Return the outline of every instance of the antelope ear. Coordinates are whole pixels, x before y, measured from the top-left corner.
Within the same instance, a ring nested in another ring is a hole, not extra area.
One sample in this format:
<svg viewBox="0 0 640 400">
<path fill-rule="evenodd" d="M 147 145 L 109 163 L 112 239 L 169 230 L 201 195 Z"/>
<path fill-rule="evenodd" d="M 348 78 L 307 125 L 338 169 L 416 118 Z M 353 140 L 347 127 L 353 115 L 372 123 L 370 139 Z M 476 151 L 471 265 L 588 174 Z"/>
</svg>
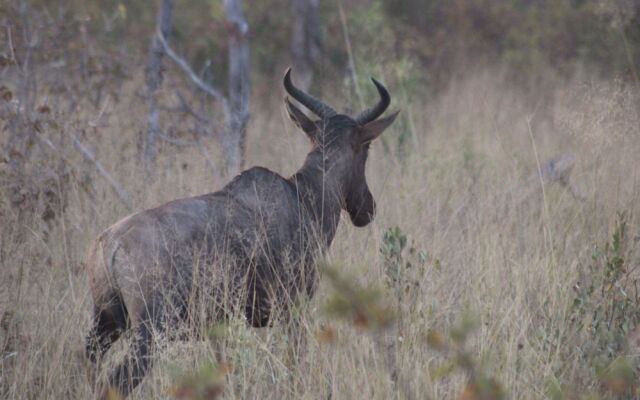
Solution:
<svg viewBox="0 0 640 400">
<path fill-rule="evenodd" d="M 360 128 L 360 138 L 361 144 L 369 143 L 375 139 L 387 128 L 394 122 L 396 118 L 400 111 L 396 111 L 396 112 L 387 117 L 375 120 L 366 124 Z"/>
<path fill-rule="evenodd" d="M 285 104 L 290 117 L 293 122 L 307 134 L 311 139 L 315 138 L 317 129 L 316 123 L 311 120 L 299 109 L 290 101 L 288 97 L 285 97 Z"/>
</svg>

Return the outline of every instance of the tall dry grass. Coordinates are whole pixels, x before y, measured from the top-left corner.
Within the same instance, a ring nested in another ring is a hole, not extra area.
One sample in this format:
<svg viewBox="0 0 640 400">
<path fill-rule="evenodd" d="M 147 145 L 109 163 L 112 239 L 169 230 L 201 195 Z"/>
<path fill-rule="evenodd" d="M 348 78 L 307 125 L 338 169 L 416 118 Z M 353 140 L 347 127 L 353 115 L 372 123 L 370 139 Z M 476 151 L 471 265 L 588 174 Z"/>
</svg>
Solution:
<svg viewBox="0 0 640 400">
<path fill-rule="evenodd" d="M 385 264 L 380 252 L 387 228 L 398 226 L 426 256 L 423 274 L 404 302 L 401 328 L 381 331 L 382 339 L 355 326 L 339 322 L 321 310 L 334 291 L 324 279 L 315 298 L 300 312 L 308 341 L 295 370 L 286 359 L 290 342 L 284 327 L 253 330 L 238 318 L 216 328 L 214 339 L 178 341 L 157 356 L 156 366 L 131 398 L 165 398 L 181 380 L 181 374 L 192 374 L 215 360 L 214 353 L 221 347 L 229 364 L 221 378 L 225 399 L 262 398 L 457 398 L 466 382 L 463 372 L 441 377 L 433 371 L 444 361 L 441 354 L 428 346 L 427 333 L 433 330 L 448 332 L 465 311 L 474 315 L 479 323 L 466 346 L 504 388 L 508 397 L 516 399 L 544 399 L 552 386 L 566 386 L 580 393 L 598 391 L 601 385 L 593 366 L 579 355 L 589 338 L 573 328 L 570 312 L 576 293 L 574 288 L 590 263 L 594 245 L 609 241 L 619 210 L 630 214 L 628 232 L 637 239 L 640 234 L 640 120 L 637 89 L 621 82 L 600 80 L 585 73 L 566 80 L 550 77 L 546 92 L 526 91 L 508 83 L 502 68 L 485 68 L 462 74 L 434 99 L 415 94 L 410 101 L 401 85 L 389 84 L 395 109 L 402 110 L 401 119 L 372 148 L 366 176 L 378 204 L 378 217 L 368 228 L 357 229 L 344 219 L 328 256 L 328 263 L 357 284 L 385 288 Z M 41 118 L 53 120 L 40 135 L 55 138 L 60 147 L 42 162 L 55 163 L 60 156 L 71 171 L 63 183 L 67 206 L 46 224 L 38 214 L 18 210 L 4 189 L 0 217 L 2 222 L 0 300 L 0 397 L 10 399 L 91 398 L 82 358 L 91 302 L 81 262 L 90 241 L 103 229 L 129 213 L 101 177 L 73 148 L 64 135 L 72 131 L 94 150 L 97 157 L 133 197 L 135 211 L 177 198 L 214 191 L 226 181 L 212 172 L 198 149 L 163 144 L 155 180 L 147 180 L 136 154 L 137 136 L 145 127 L 145 105 L 134 93 L 142 80 L 134 78 L 122 85 L 117 96 L 106 96 L 97 107 L 81 101 L 71 114 L 66 107 L 68 99 L 42 95 L 35 101 L 50 104 L 51 112 Z M 247 165 L 263 165 L 288 177 L 301 164 L 310 145 L 287 118 L 279 96 L 256 100 L 248 132 Z M 552 157 L 569 152 L 577 157 L 570 181 L 585 199 L 577 198 L 561 185 L 538 185 L 533 194 L 523 199 L 513 194 Z M 391 348 L 402 387 L 393 385 L 386 355 Z M 640 260 L 637 242 L 629 255 L 629 265 L 637 267 Z M 383 301 L 393 303 L 394 291 L 385 289 Z M 213 158 L 218 154 L 214 140 L 206 143 Z M 127 344 L 118 344 L 115 353 L 122 353 Z M 330 341 L 322 332 L 331 327 Z M 637 359 L 639 348 L 630 348 Z"/>
</svg>

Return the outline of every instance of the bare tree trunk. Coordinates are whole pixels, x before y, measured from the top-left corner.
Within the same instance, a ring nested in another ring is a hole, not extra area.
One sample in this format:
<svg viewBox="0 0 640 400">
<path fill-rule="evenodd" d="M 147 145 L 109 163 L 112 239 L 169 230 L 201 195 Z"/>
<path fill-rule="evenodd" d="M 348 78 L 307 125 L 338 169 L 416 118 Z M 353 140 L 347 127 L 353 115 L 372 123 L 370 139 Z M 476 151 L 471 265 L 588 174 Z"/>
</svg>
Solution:
<svg viewBox="0 0 640 400">
<path fill-rule="evenodd" d="M 226 115 L 226 128 L 222 138 L 222 144 L 226 159 L 227 169 L 227 174 L 235 174 L 242 169 L 244 162 L 246 128 L 249 117 L 249 95 L 250 91 L 249 70 L 249 49 L 247 37 L 248 31 L 248 25 L 243 14 L 241 0 L 224 0 L 225 13 L 229 31 L 229 67 L 228 98 L 229 102 L 228 115 Z"/>
<path fill-rule="evenodd" d="M 293 0 L 293 9 L 294 13 L 293 20 L 292 45 L 293 66 L 296 72 L 297 81 L 302 89 L 307 90 L 310 86 L 313 80 L 313 76 L 314 68 L 320 60 L 322 48 L 319 13 L 319 0 Z"/>
<path fill-rule="evenodd" d="M 145 164 L 149 172 L 156 157 L 156 143 L 160 132 L 159 121 L 159 114 L 157 100 L 157 92 L 162 85 L 163 77 L 163 57 L 165 53 L 164 47 L 155 34 L 153 39 L 148 63 L 145 69 L 148 101 L 148 125 L 146 135 L 143 142 Z M 158 18 L 158 29 L 162 34 L 164 38 L 168 38 L 172 28 L 172 23 L 174 7 L 174 0 L 161 0 Z"/>
<path fill-rule="evenodd" d="M 220 142 L 224 151 L 226 171 L 227 175 L 237 174 L 242 168 L 244 161 L 246 130 L 248 120 L 250 115 L 249 108 L 250 81 L 249 76 L 249 61 L 248 26 L 243 13 L 241 0 L 224 0 L 225 15 L 229 34 L 229 71 L 228 92 L 227 97 L 215 87 L 206 83 L 196 74 L 188 63 L 170 48 L 162 31 L 157 32 L 155 39 L 163 53 L 168 55 L 190 78 L 197 87 L 222 104 L 224 115 L 224 130 L 220 135 Z"/>
</svg>

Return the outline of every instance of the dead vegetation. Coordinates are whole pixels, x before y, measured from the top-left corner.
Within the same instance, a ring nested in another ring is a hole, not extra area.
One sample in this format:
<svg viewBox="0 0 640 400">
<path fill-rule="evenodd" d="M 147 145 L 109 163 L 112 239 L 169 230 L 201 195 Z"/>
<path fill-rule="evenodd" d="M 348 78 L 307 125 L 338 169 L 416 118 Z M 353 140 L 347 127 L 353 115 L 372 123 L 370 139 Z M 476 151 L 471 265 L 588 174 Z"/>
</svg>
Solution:
<svg viewBox="0 0 640 400">
<path fill-rule="evenodd" d="M 328 262 L 339 275 L 329 273 L 314 301 L 299 308 L 308 345 L 293 364 L 287 351 L 291 338 L 286 326 L 254 331 L 238 318 L 210 327 L 210 335 L 171 344 L 167 352 L 158 356 L 157 367 L 131 398 L 194 398 L 218 395 L 228 399 L 273 398 L 497 398 L 496 393 L 513 399 L 568 398 L 575 396 L 637 398 L 638 320 L 628 307 L 635 307 L 640 231 L 640 120 L 637 89 L 633 85 L 599 78 L 584 71 L 563 79 L 549 74 L 544 95 L 527 93 L 507 81 L 500 65 L 466 71 L 434 97 L 413 94 L 396 98 L 392 107 L 404 110 L 384 142 L 373 145 L 367 174 L 380 211 L 374 224 L 363 231 L 341 223 Z M 97 233 L 129 212 L 145 208 L 179 197 L 220 189 L 225 180 L 213 176 L 200 145 L 215 159 L 222 159 L 216 141 L 206 136 L 198 146 L 158 142 L 157 177 L 149 182 L 138 154 L 139 133 L 146 128 L 146 106 L 138 95 L 143 82 L 142 67 L 116 64 L 117 59 L 90 46 L 76 50 L 80 65 L 61 65 L 55 54 L 26 68 L 29 46 L 8 57 L 1 72 L 0 129 L 0 397 L 10 399 L 89 398 L 91 391 L 80 355 L 89 321 L 90 301 L 81 262 L 89 242 Z M 256 98 L 247 133 L 247 165 L 264 165 L 285 175 L 292 173 L 308 149 L 305 138 L 288 123 L 280 94 Z M 189 138 L 192 117 L 186 113 L 167 113 L 165 124 L 176 128 L 175 139 Z M 392 69 L 383 78 L 390 89 L 409 92 Z M 187 88 L 189 84 L 169 75 L 169 87 Z M 178 97 L 163 92 L 166 104 L 180 105 Z M 605 316 L 607 329 L 593 323 Z M 211 364 L 221 352 L 224 365 Z M 621 233 L 620 212 L 624 212 L 624 237 Z"/>
</svg>

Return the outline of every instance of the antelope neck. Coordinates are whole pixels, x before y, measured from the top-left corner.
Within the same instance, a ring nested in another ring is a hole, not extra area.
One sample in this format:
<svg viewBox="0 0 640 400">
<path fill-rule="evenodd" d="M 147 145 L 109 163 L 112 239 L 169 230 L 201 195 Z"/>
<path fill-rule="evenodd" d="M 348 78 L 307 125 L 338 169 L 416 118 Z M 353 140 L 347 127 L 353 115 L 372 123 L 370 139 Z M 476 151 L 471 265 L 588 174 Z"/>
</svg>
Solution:
<svg viewBox="0 0 640 400">
<path fill-rule="evenodd" d="M 332 177 L 330 171 L 323 167 L 321 154 L 310 154 L 301 169 L 290 178 L 297 191 L 299 201 L 306 215 L 310 217 L 313 222 L 313 226 L 314 230 L 322 235 L 322 243 L 329 247 L 335 235 L 339 222 L 342 206 L 342 189 L 337 177 Z"/>
</svg>

